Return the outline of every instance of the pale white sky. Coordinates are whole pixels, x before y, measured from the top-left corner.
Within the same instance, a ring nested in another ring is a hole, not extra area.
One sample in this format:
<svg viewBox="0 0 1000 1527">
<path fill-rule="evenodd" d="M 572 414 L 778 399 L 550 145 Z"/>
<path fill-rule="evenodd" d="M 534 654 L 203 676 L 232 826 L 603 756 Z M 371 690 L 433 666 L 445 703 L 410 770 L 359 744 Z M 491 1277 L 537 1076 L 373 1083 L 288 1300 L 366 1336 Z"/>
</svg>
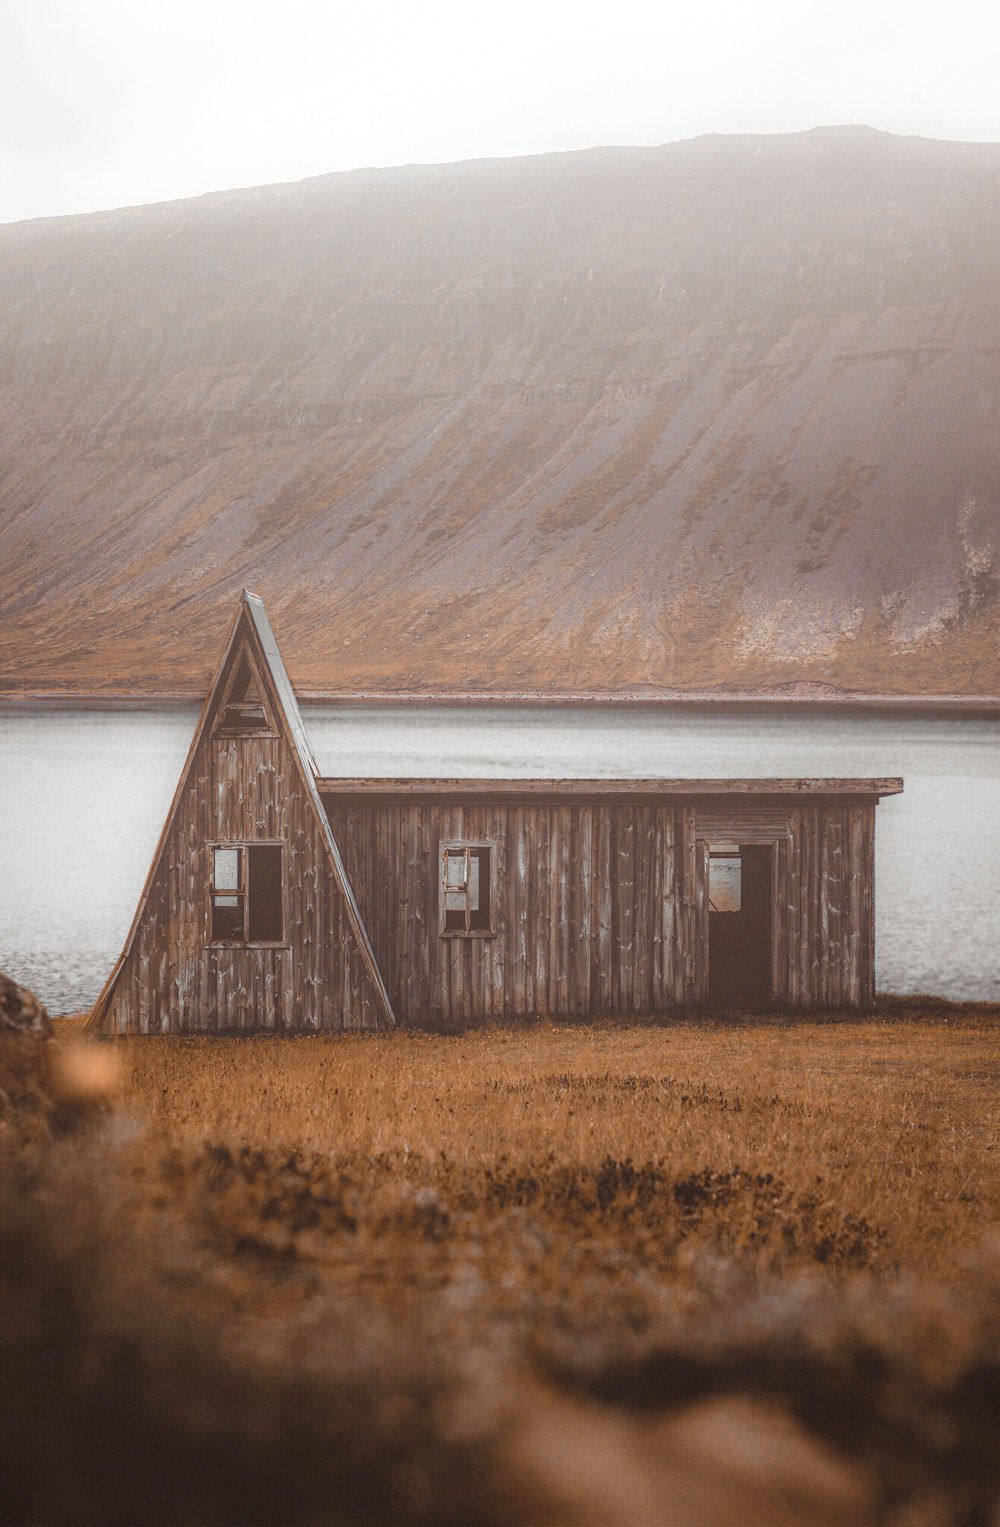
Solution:
<svg viewBox="0 0 1000 1527">
<path fill-rule="evenodd" d="M 0 221 L 149 202 L 363 166 L 514 155 L 608 144 L 655 144 L 709 132 L 779 132 L 837 123 L 863 123 L 900 133 L 980 140 L 1000 140 L 1000 5 L 965 1 L 921 5 L 919 0 L 710 0 L 680 5 L 623 0 L 506 0 L 493 6 L 455 0 L 170 0 L 0 0 Z"/>
</svg>

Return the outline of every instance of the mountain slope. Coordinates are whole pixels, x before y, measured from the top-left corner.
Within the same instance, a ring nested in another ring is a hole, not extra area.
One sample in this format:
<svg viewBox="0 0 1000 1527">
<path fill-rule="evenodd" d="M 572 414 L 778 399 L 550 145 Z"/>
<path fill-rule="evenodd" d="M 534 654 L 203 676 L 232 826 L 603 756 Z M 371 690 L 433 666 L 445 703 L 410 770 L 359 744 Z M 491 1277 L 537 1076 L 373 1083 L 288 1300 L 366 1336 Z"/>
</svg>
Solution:
<svg viewBox="0 0 1000 1527">
<path fill-rule="evenodd" d="M 983 693 L 1000 690 L 1000 147 L 898 139 L 864 129 L 828 129 L 785 137 L 709 138 L 667 146 L 349 174 L 150 207 L 0 227 L 0 678 L 5 686 L 187 688 L 203 685 L 240 585 L 264 594 L 297 683 L 307 688 L 583 689 L 779 685 L 814 680 L 858 689 Z"/>
</svg>

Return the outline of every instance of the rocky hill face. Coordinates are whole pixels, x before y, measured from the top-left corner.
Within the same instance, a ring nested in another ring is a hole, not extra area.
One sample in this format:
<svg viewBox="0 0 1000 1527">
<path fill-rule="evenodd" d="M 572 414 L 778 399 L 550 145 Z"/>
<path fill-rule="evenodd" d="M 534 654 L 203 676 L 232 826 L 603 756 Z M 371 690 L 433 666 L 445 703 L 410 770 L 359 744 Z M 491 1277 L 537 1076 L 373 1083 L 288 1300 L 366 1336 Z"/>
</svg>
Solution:
<svg viewBox="0 0 1000 1527">
<path fill-rule="evenodd" d="M 670 689 L 828 684 L 861 690 L 984 693 L 1000 690 L 1000 147 L 898 139 L 864 129 L 829 129 L 784 137 L 707 138 L 656 149 L 610 149 L 521 160 L 359 172 L 170 204 L 0 227 L 0 680 L 5 687 L 187 689 L 203 687 L 242 584 L 264 595 L 296 683 L 306 689 Z"/>
</svg>

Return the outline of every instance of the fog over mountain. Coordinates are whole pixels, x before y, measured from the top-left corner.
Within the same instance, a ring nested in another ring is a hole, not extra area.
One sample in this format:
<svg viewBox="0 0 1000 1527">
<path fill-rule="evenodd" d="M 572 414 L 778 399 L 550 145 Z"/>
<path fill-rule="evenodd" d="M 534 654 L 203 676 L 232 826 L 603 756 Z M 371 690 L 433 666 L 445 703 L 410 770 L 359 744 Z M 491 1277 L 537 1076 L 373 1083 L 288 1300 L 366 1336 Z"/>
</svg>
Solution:
<svg viewBox="0 0 1000 1527">
<path fill-rule="evenodd" d="M 1000 692 L 1000 149 L 833 128 L 783 137 L 710 137 L 654 149 L 605 149 L 527 159 L 365 171 L 142 208 L 0 227 L 0 683 L 8 688 L 187 690 L 203 687 L 242 584 L 264 595 L 294 680 L 304 690 L 665 690 L 826 684 L 875 692 Z"/>
</svg>

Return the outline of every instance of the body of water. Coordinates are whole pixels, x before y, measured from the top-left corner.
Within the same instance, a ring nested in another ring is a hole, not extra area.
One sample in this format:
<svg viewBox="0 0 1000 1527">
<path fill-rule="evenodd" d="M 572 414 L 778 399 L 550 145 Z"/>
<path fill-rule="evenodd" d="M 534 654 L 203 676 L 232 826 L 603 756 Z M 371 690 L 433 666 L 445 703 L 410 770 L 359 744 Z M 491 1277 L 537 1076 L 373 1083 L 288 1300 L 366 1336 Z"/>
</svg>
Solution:
<svg viewBox="0 0 1000 1527">
<path fill-rule="evenodd" d="M 1000 999 L 1000 721 L 809 716 L 800 713 L 724 714 L 646 707 L 372 705 L 304 707 L 304 717 L 322 773 L 349 776 L 669 777 L 903 775 L 906 793 L 877 807 L 876 860 L 877 985 L 881 991 L 933 993 L 958 999 Z M 55 1013 L 91 1005 L 121 949 L 191 738 L 197 712 L 188 708 L 165 712 L 35 711 L 0 711 L 0 968 L 37 992 Z"/>
</svg>

